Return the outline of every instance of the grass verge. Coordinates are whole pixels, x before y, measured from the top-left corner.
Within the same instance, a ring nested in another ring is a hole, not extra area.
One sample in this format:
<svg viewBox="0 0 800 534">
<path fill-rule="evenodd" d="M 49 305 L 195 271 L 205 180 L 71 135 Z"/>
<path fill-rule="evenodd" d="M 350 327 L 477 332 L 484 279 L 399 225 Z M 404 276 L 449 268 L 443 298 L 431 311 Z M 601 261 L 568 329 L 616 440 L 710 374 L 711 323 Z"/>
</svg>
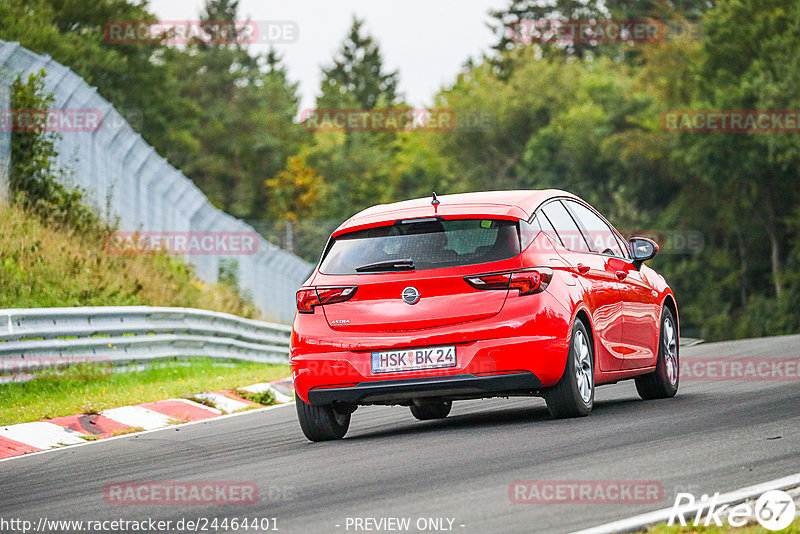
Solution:
<svg viewBox="0 0 800 534">
<path fill-rule="evenodd" d="M 746 525 L 740 528 L 735 528 L 724 522 L 722 527 L 714 526 L 694 526 L 690 525 L 684 526 L 677 525 L 669 526 L 665 523 L 649 527 L 644 531 L 648 534 L 724 534 L 728 533 L 743 534 L 774 534 L 775 532 L 767 529 L 756 523 Z M 777 532 L 780 534 L 800 534 L 800 519 L 796 520 L 785 529 Z"/>
<path fill-rule="evenodd" d="M 272 381 L 288 376 L 289 372 L 288 366 L 238 361 L 221 361 L 208 358 L 189 358 L 148 363 L 140 370 L 109 373 L 104 371 L 88 372 L 84 365 L 76 375 L 63 371 L 56 375 L 47 374 L 27 382 L 0 384 L 0 426 L 83 413 L 98 413 L 104 409 L 172 398 L 186 398 L 197 392 L 219 390 L 231 390 L 254 383 Z"/>
<path fill-rule="evenodd" d="M 22 308 L 76 306 L 120 306 L 141 305 L 190 307 L 230 313 L 249 318 L 258 318 L 258 311 L 249 299 L 241 297 L 230 284 L 201 282 L 195 276 L 193 269 L 178 256 L 164 255 L 122 255 L 109 253 L 105 247 L 106 233 L 101 227 L 83 233 L 63 226 L 43 222 L 34 215 L 15 205 L 0 206 L 0 308 Z"/>
<path fill-rule="evenodd" d="M 276 404 L 275 396 L 272 391 L 266 391 L 259 393 L 254 393 L 243 390 L 237 390 L 236 393 L 239 396 L 245 399 L 267 406 Z"/>
</svg>

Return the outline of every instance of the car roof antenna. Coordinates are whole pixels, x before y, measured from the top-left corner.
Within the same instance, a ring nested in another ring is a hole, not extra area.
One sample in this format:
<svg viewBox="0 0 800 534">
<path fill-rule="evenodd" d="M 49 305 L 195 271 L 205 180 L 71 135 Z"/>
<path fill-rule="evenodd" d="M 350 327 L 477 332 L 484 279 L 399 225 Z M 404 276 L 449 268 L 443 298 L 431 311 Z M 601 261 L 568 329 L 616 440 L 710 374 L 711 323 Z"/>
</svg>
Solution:
<svg viewBox="0 0 800 534">
<path fill-rule="evenodd" d="M 440 203 L 435 192 L 432 193 L 433 197 L 431 203 L 434 208 L 434 212 L 436 213 L 438 209 L 438 206 Z"/>
</svg>

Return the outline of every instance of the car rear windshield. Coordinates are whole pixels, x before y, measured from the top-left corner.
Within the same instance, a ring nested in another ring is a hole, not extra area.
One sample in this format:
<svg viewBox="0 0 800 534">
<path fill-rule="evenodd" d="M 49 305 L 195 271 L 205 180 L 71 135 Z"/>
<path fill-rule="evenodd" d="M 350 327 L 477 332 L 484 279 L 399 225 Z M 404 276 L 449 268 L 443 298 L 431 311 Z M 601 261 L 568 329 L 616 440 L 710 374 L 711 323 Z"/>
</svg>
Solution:
<svg viewBox="0 0 800 534">
<path fill-rule="evenodd" d="M 356 231 L 338 236 L 332 240 L 321 263 L 320 271 L 325 274 L 363 274 L 371 272 L 387 272 L 407 270 L 417 270 L 468 265 L 508 259 L 520 253 L 520 245 L 518 225 L 517 221 L 485 219 L 442 220 L 431 218 L 397 222 L 391 225 Z"/>
</svg>

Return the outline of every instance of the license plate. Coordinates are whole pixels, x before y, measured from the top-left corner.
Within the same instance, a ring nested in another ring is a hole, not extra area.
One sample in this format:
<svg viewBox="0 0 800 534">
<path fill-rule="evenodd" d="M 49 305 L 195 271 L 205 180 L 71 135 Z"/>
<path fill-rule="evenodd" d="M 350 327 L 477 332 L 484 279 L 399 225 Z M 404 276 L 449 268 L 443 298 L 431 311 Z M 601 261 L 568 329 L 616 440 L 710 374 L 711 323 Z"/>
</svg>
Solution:
<svg viewBox="0 0 800 534">
<path fill-rule="evenodd" d="M 386 373 L 452 367 L 456 367 L 456 355 L 455 346 L 442 346 L 417 349 L 408 349 L 391 351 L 375 352 L 371 354 L 372 368 L 372 373 Z"/>
</svg>

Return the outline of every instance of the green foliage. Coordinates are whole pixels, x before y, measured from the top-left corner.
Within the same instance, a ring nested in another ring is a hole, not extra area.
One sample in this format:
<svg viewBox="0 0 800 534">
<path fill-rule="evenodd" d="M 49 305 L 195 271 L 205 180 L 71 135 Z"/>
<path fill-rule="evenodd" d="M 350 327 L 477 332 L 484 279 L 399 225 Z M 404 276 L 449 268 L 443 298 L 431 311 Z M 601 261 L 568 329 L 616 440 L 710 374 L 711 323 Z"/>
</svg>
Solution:
<svg viewBox="0 0 800 534">
<path fill-rule="evenodd" d="M 568 20 L 583 20 L 605 18 L 606 13 L 600 0 L 558 0 L 554 3 L 535 0 L 511 0 L 509 7 L 504 9 L 491 11 L 493 28 L 498 37 L 498 41 L 492 48 L 499 52 L 504 52 L 521 45 L 513 39 L 510 30 L 513 24 L 523 21 Z M 544 42 L 547 51 L 559 54 L 575 55 L 581 58 L 597 48 L 597 44 L 573 42 L 564 43 Z M 507 68 L 511 66 L 510 57 L 505 55 L 499 63 Z"/>
<path fill-rule="evenodd" d="M 57 134 L 46 131 L 45 124 L 47 111 L 53 102 L 52 96 L 43 94 L 45 72 L 29 75 L 26 82 L 17 77 L 13 83 L 10 97 L 11 109 L 22 118 L 23 114 L 30 115 L 30 124 L 11 134 L 11 164 L 9 184 L 12 198 L 25 209 L 34 213 L 42 219 L 61 225 L 66 225 L 80 232 L 102 231 L 105 227 L 93 210 L 83 204 L 83 196 L 79 190 L 65 186 L 66 177 L 64 171 L 57 169 L 55 162 L 57 155 L 55 144 Z"/>
<path fill-rule="evenodd" d="M 700 231 L 705 239 L 700 253 L 665 251 L 651 262 L 670 281 L 678 297 L 682 327 L 708 339 L 787 333 L 800 330 L 797 308 L 800 303 L 800 147 L 794 134 L 671 133 L 661 129 L 659 118 L 666 111 L 684 109 L 800 109 L 800 62 L 800 4 L 791 0 L 716 2 L 712 0 L 509 0 L 507 8 L 490 13 L 498 41 L 482 60 L 469 59 L 455 80 L 434 96 L 433 107 L 454 110 L 459 128 L 437 132 L 310 132 L 295 121 L 298 105 L 297 84 L 290 81 L 282 61 L 274 51 L 258 56 L 236 44 L 222 45 L 194 42 L 180 49 L 162 44 L 112 45 L 101 40 L 103 21 L 154 18 L 143 3 L 120 0 L 7 0 L 0 4 L 0 36 L 49 55 L 75 69 L 119 108 L 141 111 L 143 136 L 195 181 L 217 206 L 254 224 L 266 237 L 315 262 L 331 229 L 358 210 L 377 203 L 472 190 L 554 187 L 571 190 L 591 202 L 623 230 Z M 397 72 L 386 72 L 380 48 L 363 21 L 355 18 L 331 62 L 323 69 L 318 108 L 402 109 Z M 659 19 L 667 29 L 665 40 L 655 43 L 516 43 L 509 39 L 507 24 L 524 19 Z M 238 19 L 238 1 L 207 0 L 202 19 Z M 46 170 L 47 139 L 24 158 L 24 166 Z M 6 268 L 7 276 L 22 278 L 24 271 L 12 261 Z M 460 119 L 483 116 L 477 127 L 465 127 Z"/>
<path fill-rule="evenodd" d="M 696 194 L 682 199 L 680 206 L 683 219 L 707 226 L 712 246 L 704 255 L 725 253 L 735 258 L 728 272 L 736 281 L 736 291 L 727 300 L 730 309 L 729 324 L 722 328 L 708 327 L 710 337 L 739 337 L 793 332 L 800 327 L 793 306 L 800 297 L 796 284 L 786 283 L 797 268 L 790 256 L 797 249 L 798 237 L 791 227 L 791 217 L 800 199 L 797 170 L 800 163 L 800 152 L 793 134 L 682 134 L 673 156 L 691 183 L 702 188 L 715 201 L 707 203 Z M 757 109 L 764 110 L 797 109 L 800 102 L 800 92 L 795 81 L 800 73 L 795 51 L 800 44 L 800 6 L 796 2 L 776 0 L 768 2 L 722 2 L 705 17 L 705 37 L 695 69 L 697 91 L 693 94 L 692 107 L 703 109 Z M 719 284 L 712 282 L 697 298 L 697 303 L 708 302 L 711 292 L 719 292 Z M 704 211 L 697 210 L 698 201 L 703 203 Z"/>
<path fill-rule="evenodd" d="M 650 19 L 665 23 L 667 38 L 672 39 L 677 34 L 683 34 L 694 30 L 705 12 L 715 4 L 714 0 L 559 0 L 544 2 L 537 0 L 512 0 L 507 8 L 490 11 L 491 26 L 497 37 L 497 42 L 491 47 L 497 54 L 491 57 L 491 63 L 502 77 L 506 77 L 525 61 L 525 54 L 519 55 L 513 52 L 532 47 L 521 38 L 517 24 L 536 21 L 541 30 L 541 40 L 532 45 L 538 54 L 545 57 L 564 56 L 590 59 L 603 56 L 620 60 L 635 61 L 643 48 L 633 43 L 625 45 L 575 39 L 567 32 L 557 34 L 552 30 L 558 26 L 557 21 L 615 20 L 621 21 L 645 20 Z"/>
<path fill-rule="evenodd" d="M 237 216 L 253 219 L 269 218 L 270 192 L 263 187 L 263 179 L 276 175 L 283 167 L 287 158 L 297 150 L 305 132 L 293 120 L 297 110 L 296 84 L 289 82 L 281 60 L 274 51 L 260 56 L 251 56 L 239 45 L 192 43 L 180 49 L 158 42 L 116 44 L 104 39 L 104 25 L 114 21 L 157 21 L 144 2 L 131 0 L 4 0 L 0 5 L 0 39 L 13 41 L 70 67 L 114 106 L 155 149 L 196 182 L 215 205 Z M 201 17 L 205 20 L 237 20 L 238 1 L 210 0 Z"/>
<path fill-rule="evenodd" d="M 354 17 L 350 30 L 335 58 L 332 66 L 323 69 L 322 95 L 317 102 L 318 108 L 347 108 L 370 109 L 380 106 L 390 106 L 394 104 L 397 97 L 398 72 L 383 72 L 383 63 L 378 44 L 370 34 L 361 35 L 364 21 Z"/>
<path fill-rule="evenodd" d="M 270 191 L 263 186 L 264 179 L 278 174 L 283 168 L 288 157 L 298 150 L 306 132 L 293 120 L 297 110 L 297 85 L 289 82 L 285 68 L 275 50 L 258 57 L 250 56 L 240 45 L 193 43 L 173 59 L 171 67 L 178 79 L 182 80 L 180 93 L 194 103 L 192 109 L 197 121 L 190 134 L 193 145 L 187 150 L 177 152 L 169 158 L 196 183 L 216 206 L 236 216 L 251 219 L 272 218 Z"/>
<path fill-rule="evenodd" d="M 226 285 L 235 291 L 239 291 L 239 286 L 238 271 L 239 265 L 236 259 L 221 258 L 219 262 L 218 273 L 218 281 L 221 283 Z"/>
<path fill-rule="evenodd" d="M 692 521 L 687 516 L 687 525 L 682 527 L 679 523 L 668 527 L 666 522 L 646 527 L 646 530 L 641 531 L 641 534 L 753 534 L 769 534 L 774 531 L 769 530 L 761 525 L 755 520 L 751 520 L 742 527 L 733 527 L 724 521 L 722 522 L 722 526 L 718 526 L 712 523 L 709 527 L 702 524 L 695 526 Z M 780 530 L 781 534 L 796 534 L 800 533 L 800 520 L 796 520 L 784 529 Z"/>
<path fill-rule="evenodd" d="M 178 306 L 215 310 L 255 318 L 259 315 L 253 303 L 237 294 L 228 284 L 208 284 L 197 281 L 191 268 L 179 257 L 160 255 L 122 255 L 110 253 L 105 249 L 105 234 L 97 230 L 86 232 L 72 227 L 46 223 L 20 206 L 0 206 L 0 308 L 52 307 L 57 306 L 128 306 L 133 305 Z"/>
<path fill-rule="evenodd" d="M 236 394 L 243 398 L 262 405 L 267 406 L 276 404 L 275 396 L 272 390 L 266 390 L 260 393 L 254 393 L 240 389 L 236 390 Z"/>
<path fill-rule="evenodd" d="M 293 194 L 295 205 L 305 203 L 304 207 L 293 212 L 288 218 L 296 217 L 301 212 L 312 213 L 316 219 L 342 221 L 355 211 L 396 198 L 394 171 L 396 158 L 400 151 L 399 132 L 322 132 L 315 132 L 300 154 L 304 170 L 301 175 L 297 160 L 290 159 L 286 170 L 277 177 L 285 184 L 290 176 L 294 176 L 295 190 Z M 408 107 L 396 103 L 397 72 L 385 73 L 378 43 L 363 30 L 363 21 L 355 18 L 331 66 L 322 70 L 321 96 L 316 100 L 319 109 L 404 109 Z M 297 187 L 302 176 L 305 185 L 301 188 Z M 321 247 L 324 240 L 316 246 Z M 274 181 L 267 184 L 277 185 Z"/>
<path fill-rule="evenodd" d="M 197 122 L 190 111 L 191 103 L 178 94 L 179 80 L 172 74 L 168 59 L 169 51 L 163 44 L 109 44 L 103 34 L 105 24 L 111 21 L 157 21 L 156 17 L 147 10 L 146 2 L 122 0 L 3 0 L 0 4 L 0 39 L 17 42 L 36 53 L 49 55 L 56 61 L 70 67 L 90 85 L 97 87 L 100 94 L 113 103 L 123 116 L 130 119 L 139 132 L 165 156 L 185 149 L 192 144 L 190 126 Z"/>
</svg>

